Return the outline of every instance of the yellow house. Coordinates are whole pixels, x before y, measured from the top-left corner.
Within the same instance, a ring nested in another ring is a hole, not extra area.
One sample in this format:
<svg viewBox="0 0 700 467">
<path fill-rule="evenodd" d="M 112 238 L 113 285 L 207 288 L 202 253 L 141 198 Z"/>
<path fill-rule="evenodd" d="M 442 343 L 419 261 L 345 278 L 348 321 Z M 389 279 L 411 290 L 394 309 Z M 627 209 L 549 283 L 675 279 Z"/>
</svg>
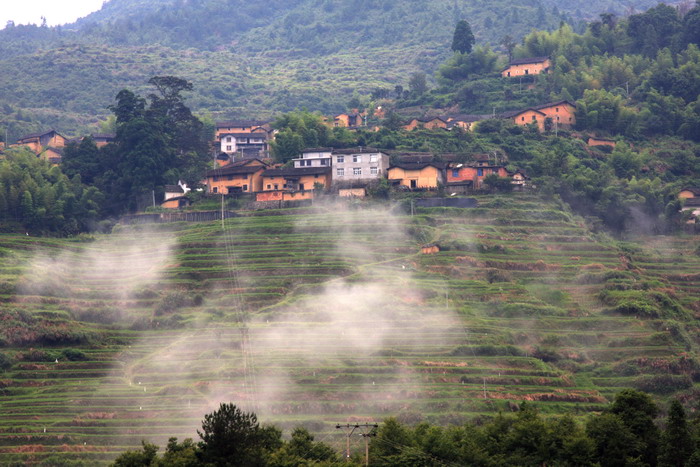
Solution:
<svg viewBox="0 0 700 467">
<path fill-rule="evenodd" d="M 477 122 L 487 119 L 492 117 L 492 115 L 455 115 L 447 117 L 448 125 L 450 129 L 458 127 L 466 131 L 471 131 L 474 127 Z"/>
<path fill-rule="evenodd" d="M 350 128 L 362 126 L 363 122 L 363 115 L 358 112 L 354 112 L 350 113 L 344 113 L 333 116 L 333 127 L 343 127 Z"/>
<path fill-rule="evenodd" d="M 63 150 L 59 148 L 48 147 L 39 154 L 40 158 L 49 162 L 53 165 L 58 165 L 62 162 Z"/>
<path fill-rule="evenodd" d="M 14 146 L 27 146 L 37 155 L 43 152 L 46 148 L 51 147 L 59 149 L 64 147 L 67 143 L 67 139 L 56 131 L 54 130 L 49 130 L 44 132 L 26 135 L 19 139 Z"/>
<path fill-rule="evenodd" d="M 242 120 L 238 121 L 216 122 L 215 139 L 220 142 L 223 134 L 229 134 L 236 133 L 247 134 L 261 132 L 271 133 L 271 128 L 268 122 L 249 120 Z"/>
<path fill-rule="evenodd" d="M 262 190 L 262 174 L 268 166 L 258 159 L 252 159 L 232 163 L 209 171 L 205 173 L 207 189 L 209 193 L 221 193 L 225 194 L 257 192 Z"/>
<path fill-rule="evenodd" d="M 330 186 L 331 180 L 331 171 L 330 167 L 306 167 L 304 168 L 287 168 L 271 169 L 265 170 L 262 174 L 262 187 L 260 191 L 274 191 L 303 192 L 308 191 L 313 192 L 318 183 L 326 189 Z"/>
<path fill-rule="evenodd" d="M 448 125 L 448 121 L 440 117 L 433 117 L 431 118 L 414 118 L 406 125 L 403 128 L 410 131 L 416 128 L 433 129 L 446 129 Z"/>
<path fill-rule="evenodd" d="M 545 129 L 545 122 L 546 116 L 543 112 L 533 109 L 522 110 L 507 112 L 501 115 L 502 118 L 510 119 L 517 125 L 522 125 L 535 124 L 542 133 Z"/>
<path fill-rule="evenodd" d="M 551 60 L 547 57 L 534 57 L 532 58 L 524 58 L 511 61 L 509 65 L 502 72 L 502 77 L 515 77 L 540 74 L 543 73 L 548 73 L 551 66 Z"/>
<path fill-rule="evenodd" d="M 538 105 L 530 108 L 532 110 L 536 110 L 543 113 L 546 118 L 550 118 L 553 125 L 558 125 L 559 128 L 571 128 L 576 122 L 575 116 L 576 110 L 576 106 L 574 103 L 564 100 L 555 102 Z"/>
<path fill-rule="evenodd" d="M 444 184 L 444 176 L 445 164 L 440 162 L 427 162 L 425 163 L 399 163 L 389 168 L 387 177 L 392 185 L 404 186 L 411 189 L 436 189 L 439 185 Z"/>
</svg>

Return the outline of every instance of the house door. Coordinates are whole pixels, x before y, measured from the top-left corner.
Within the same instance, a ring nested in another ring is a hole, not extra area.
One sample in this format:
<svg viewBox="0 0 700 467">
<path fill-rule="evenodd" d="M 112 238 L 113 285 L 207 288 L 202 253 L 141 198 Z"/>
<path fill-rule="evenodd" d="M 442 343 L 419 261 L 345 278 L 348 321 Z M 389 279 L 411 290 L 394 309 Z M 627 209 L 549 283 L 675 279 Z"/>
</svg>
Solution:
<svg viewBox="0 0 700 467">
<path fill-rule="evenodd" d="M 417 180 L 410 180 L 410 187 L 413 189 L 417 187 Z"/>
<path fill-rule="evenodd" d="M 300 191 L 304 191 L 305 187 L 304 189 L 304 184 L 299 184 L 299 189 Z"/>
</svg>

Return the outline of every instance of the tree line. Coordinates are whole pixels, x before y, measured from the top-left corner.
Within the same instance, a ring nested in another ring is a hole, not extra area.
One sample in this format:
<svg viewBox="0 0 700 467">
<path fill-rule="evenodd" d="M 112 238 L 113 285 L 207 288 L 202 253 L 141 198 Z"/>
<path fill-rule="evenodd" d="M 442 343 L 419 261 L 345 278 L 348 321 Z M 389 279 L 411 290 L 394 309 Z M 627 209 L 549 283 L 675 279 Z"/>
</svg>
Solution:
<svg viewBox="0 0 700 467">
<path fill-rule="evenodd" d="M 700 417 L 689 418 L 682 404 L 677 399 L 670 402 L 664 420 L 659 420 L 660 408 L 647 393 L 628 389 L 620 392 L 601 413 L 592 415 L 583 420 L 568 415 L 544 417 L 532 403 L 522 402 L 515 413 L 497 415 L 489 419 L 480 419 L 461 425 L 442 427 L 425 423 L 409 426 L 392 417 L 385 420 L 371 434 L 369 448 L 370 465 L 383 467 L 463 465 L 482 466 L 586 466 L 617 467 L 621 466 L 678 467 L 697 465 L 700 461 Z M 276 467 L 337 465 L 342 458 L 330 445 L 317 441 L 305 428 L 295 428 L 289 439 L 283 439 L 281 430 L 273 425 L 261 426 L 255 414 L 245 412 L 233 404 L 221 404 L 218 410 L 205 416 L 198 434 L 201 441 L 170 439 L 163 454 L 159 455 L 157 446 L 144 441 L 141 449 L 124 452 L 114 462 L 113 467 L 168 466 L 265 466 Z M 364 464 L 364 456 L 356 452 L 349 461 L 354 465 Z"/>
<path fill-rule="evenodd" d="M 209 162 L 208 144 L 212 136 L 212 129 L 195 116 L 185 104 L 183 93 L 192 90 L 192 84 L 185 80 L 171 76 L 157 76 L 148 81 L 156 90 L 144 98 L 127 89 L 120 91 L 110 109 L 114 113 L 115 142 L 99 148 L 91 137 L 69 143 L 64 149 L 60 166 L 53 166 L 23 148 L 8 150 L 4 159 L 0 161 L 0 217 L 11 230 L 26 229 L 32 232 L 58 233 L 67 235 L 97 228 L 99 220 L 150 206 L 153 202 L 154 192 L 160 194 L 166 184 L 176 184 L 180 179 L 193 186 L 198 183 Z"/>
</svg>

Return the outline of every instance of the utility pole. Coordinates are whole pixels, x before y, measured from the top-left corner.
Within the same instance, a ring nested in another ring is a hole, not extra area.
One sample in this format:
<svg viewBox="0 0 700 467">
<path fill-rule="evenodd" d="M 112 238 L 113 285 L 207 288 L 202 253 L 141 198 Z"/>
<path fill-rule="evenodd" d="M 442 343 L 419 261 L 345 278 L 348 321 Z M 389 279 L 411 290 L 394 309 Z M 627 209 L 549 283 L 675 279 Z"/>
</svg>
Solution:
<svg viewBox="0 0 700 467">
<path fill-rule="evenodd" d="M 365 441 L 365 465 L 369 467 L 369 438 L 375 436 L 376 436 L 376 432 L 371 431 L 370 432 L 361 434 Z M 377 426 L 376 424 L 375 427 Z"/>
<path fill-rule="evenodd" d="M 225 227 L 224 210 L 224 194 L 222 190 L 221 197 L 221 215 L 222 231 L 225 231 Z"/>
<path fill-rule="evenodd" d="M 350 460 L 350 438 L 355 431 L 359 429 L 374 428 L 378 428 L 378 424 L 344 424 L 346 425 L 337 424 L 335 429 L 345 429 L 346 435 L 346 461 L 349 462 Z M 362 431 L 361 436 L 365 437 L 365 442 L 366 466 L 369 462 L 369 454 L 368 447 L 369 437 L 376 435 L 370 431 L 366 433 Z"/>
</svg>

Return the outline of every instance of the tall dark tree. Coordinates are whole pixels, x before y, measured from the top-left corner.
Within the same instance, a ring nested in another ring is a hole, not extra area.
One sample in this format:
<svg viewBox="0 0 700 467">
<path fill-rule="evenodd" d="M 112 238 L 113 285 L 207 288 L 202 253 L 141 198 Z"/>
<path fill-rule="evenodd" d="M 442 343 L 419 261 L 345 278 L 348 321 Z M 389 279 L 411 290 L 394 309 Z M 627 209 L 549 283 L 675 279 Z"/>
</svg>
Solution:
<svg viewBox="0 0 700 467">
<path fill-rule="evenodd" d="M 637 454 L 641 456 L 641 460 L 649 465 L 656 465 L 658 447 L 659 431 L 654 422 L 654 420 L 658 413 L 658 408 L 653 400 L 648 394 L 631 389 L 626 389 L 617 394 L 610 408 L 611 413 L 617 415 L 628 428 L 638 441 L 639 445 Z"/>
<path fill-rule="evenodd" d="M 475 39 L 470 26 L 466 20 L 460 20 L 457 24 L 454 33 L 451 48 L 452 51 L 462 53 L 470 53 L 475 42 Z"/>
<path fill-rule="evenodd" d="M 88 185 L 94 185 L 97 177 L 102 171 L 102 166 L 100 158 L 100 152 L 91 136 L 87 137 L 78 143 L 71 143 L 66 146 L 61 161 L 61 170 L 70 178 L 79 175 L 82 182 Z"/>
<path fill-rule="evenodd" d="M 659 467 L 682 467 L 687 464 L 694 450 L 694 444 L 688 424 L 684 408 L 678 400 L 674 400 L 671 404 L 667 420 L 666 427 L 661 436 L 659 451 Z"/>
<path fill-rule="evenodd" d="M 202 461 L 206 464 L 221 466 L 239 466 L 244 467 L 265 465 L 265 457 L 268 452 L 281 446 L 280 433 L 276 429 L 272 430 L 259 426 L 256 414 L 244 412 L 234 404 L 222 403 L 217 411 L 206 415 L 202 423 L 202 430 L 197 432 L 201 439 L 199 444 Z"/>
</svg>

